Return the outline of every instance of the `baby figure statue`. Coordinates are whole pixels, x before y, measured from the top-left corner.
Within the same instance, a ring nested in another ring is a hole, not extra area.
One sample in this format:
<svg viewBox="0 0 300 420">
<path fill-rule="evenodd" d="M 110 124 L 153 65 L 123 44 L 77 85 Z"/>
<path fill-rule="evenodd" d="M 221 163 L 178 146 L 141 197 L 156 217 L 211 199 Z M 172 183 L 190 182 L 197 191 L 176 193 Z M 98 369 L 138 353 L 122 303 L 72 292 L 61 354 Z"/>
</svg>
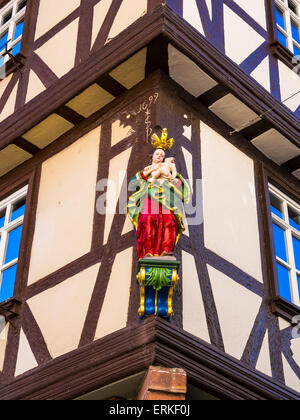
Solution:
<svg viewBox="0 0 300 420">
<path fill-rule="evenodd" d="M 171 180 L 175 179 L 177 175 L 177 172 L 175 162 L 175 158 L 173 157 L 169 157 L 171 158 L 166 158 L 164 162 L 156 163 L 149 166 L 144 169 L 144 175 L 147 176 L 151 173 L 152 177 L 152 180 L 158 180 L 161 184 L 166 180 L 170 181 Z"/>
</svg>

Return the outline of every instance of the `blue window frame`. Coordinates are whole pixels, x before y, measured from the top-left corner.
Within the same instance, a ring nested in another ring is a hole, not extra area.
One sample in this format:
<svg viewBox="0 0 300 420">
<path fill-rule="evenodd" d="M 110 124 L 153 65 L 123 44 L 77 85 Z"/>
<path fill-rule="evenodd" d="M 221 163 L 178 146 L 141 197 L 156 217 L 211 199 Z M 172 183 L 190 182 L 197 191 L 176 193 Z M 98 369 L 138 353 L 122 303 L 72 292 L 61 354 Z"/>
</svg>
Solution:
<svg viewBox="0 0 300 420">
<path fill-rule="evenodd" d="M 300 206 L 294 201 L 288 197 L 272 185 L 270 185 L 270 199 L 272 219 L 274 247 L 276 256 L 276 262 L 278 283 L 277 288 L 281 297 L 299 307 L 300 307 Z"/>
<path fill-rule="evenodd" d="M 278 41 L 292 52 L 300 61 L 300 0 L 276 0 L 276 4 L 275 13 L 277 37 Z"/>
<path fill-rule="evenodd" d="M 5 301 L 13 297 L 20 248 L 23 225 L 26 203 L 26 196 L 28 187 L 24 187 L 19 191 L 10 196 L 0 203 L 0 303 Z"/>
<path fill-rule="evenodd" d="M 13 56 L 19 53 L 21 49 L 21 45 L 24 26 L 24 19 L 27 1 L 28 0 L 11 0 L 4 7 L 0 9 L 0 66 L 4 64 L 9 60 L 9 55 L 5 53 L 7 49 Z"/>
</svg>

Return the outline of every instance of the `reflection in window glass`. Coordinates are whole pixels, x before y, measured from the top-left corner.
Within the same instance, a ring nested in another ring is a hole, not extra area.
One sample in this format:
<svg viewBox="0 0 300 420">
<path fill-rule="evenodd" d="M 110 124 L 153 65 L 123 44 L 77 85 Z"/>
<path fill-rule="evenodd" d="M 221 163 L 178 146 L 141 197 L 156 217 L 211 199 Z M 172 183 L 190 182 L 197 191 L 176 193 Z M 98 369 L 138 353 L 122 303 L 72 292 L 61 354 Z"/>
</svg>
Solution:
<svg viewBox="0 0 300 420">
<path fill-rule="evenodd" d="M 288 209 L 289 215 L 289 224 L 296 229 L 300 231 L 300 214 L 298 213 L 290 207 L 289 206 L 289 211 Z"/>
<path fill-rule="evenodd" d="M 281 265 L 282 264 L 277 263 L 278 278 L 279 284 L 280 296 L 287 300 L 287 301 L 292 302 L 291 292 L 290 283 L 290 277 L 289 270 Z"/>
<path fill-rule="evenodd" d="M 5 300 L 9 299 L 13 296 L 15 280 L 17 268 L 17 265 L 13 265 L 13 266 L 3 271 L 2 275 L 0 293 L 0 302 L 4 302 Z"/>
<path fill-rule="evenodd" d="M 26 196 L 28 187 L 26 186 L 0 202 L 0 254 L 0 303 L 13 296 L 15 278 L 17 270 L 17 265 L 19 257 L 25 210 L 26 200 Z"/>
<path fill-rule="evenodd" d="M 4 226 L 5 220 L 5 216 L 6 212 L 7 211 L 4 210 L 0 211 L 0 229 Z"/>
<path fill-rule="evenodd" d="M 293 237 L 293 241 L 294 253 L 296 269 L 300 271 L 300 242 L 297 238 Z"/>
<path fill-rule="evenodd" d="M 294 54 L 299 60 L 300 54 L 300 50 L 295 44 L 294 46 Z"/>
<path fill-rule="evenodd" d="M 5 14 L 3 18 L 2 25 L 6 24 L 12 17 L 12 8 L 10 11 Z"/>
<path fill-rule="evenodd" d="M 19 251 L 21 239 L 22 229 L 22 225 L 8 233 L 8 241 L 6 254 L 5 259 L 5 264 L 6 264 L 15 259 L 18 258 Z"/>
<path fill-rule="evenodd" d="M 286 47 L 287 47 L 287 38 L 280 32 L 282 31 L 277 30 L 277 33 L 278 41 Z"/>
<path fill-rule="evenodd" d="M 8 33 L 6 32 L 5 34 L 0 37 L 0 52 L 4 51 L 5 50 L 8 38 Z"/>
<path fill-rule="evenodd" d="M 286 243 L 285 238 L 285 234 L 284 230 L 280 228 L 277 224 L 273 223 L 273 232 L 274 236 L 275 248 L 276 256 L 287 262 Z"/>
<path fill-rule="evenodd" d="M 287 195 L 270 184 L 270 208 L 272 220 L 274 247 L 275 251 L 278 276 L 278 287 L 280 291 L 280 296 L 296 305 L 300 308 L 300 286 L 299 282 L 300 272 L 300 205 Z"/>
<path fill-rule="evenodd" d="M 22 216 L 24 216 L 25 210 L 25 206 L 26 200 L 25 198 L 21 200 L 14 204 L 12 208 L 12 212 L 11 216 L 10 221 L 13 221 L 17 219 Z"/>
<path fill-rule="evenodd" d="M 0 67 L 4 64 L 10 59 L 11 55 L 15 55 L 19 53 L 21 49 L 21 40 L 24 28 L 24 19 L 26 8 L 26 1 L 22 0 L 11 0 L 6 7 L 0 8 Z M 10 55 L 5 53 L 5 48 L 12 53 Z"/>
<path fill-rule="evenodd" d="M 27 1 L 26 0 L 22 0 L 17 9 L 17 13 L 18 12 L 23 9 L 26 5 Z"/>
<path fill-rule="evenodd" d="M 285 29 L 285 24 L 283 12 L 278 8 L 275 9 L 276 22 L 281 28 Z"/>
<path fill-rule="evenodd" d="M 300 43 L 299 25 L 298 27 L 297 23 L 293 22 L 292 22 L 291 26 L 292 28 L 292 35 L 293 39 L 299 43 Z"/>
<path fill-rule="evenodd" d="M 282 201 L 277 197 L 274 194 L 270 193 L 270 197 L 271 209 L 272 213 L 273 213 L 282 219 L 283 218 Z"/>
<path fill-rule="evenodd" d="M 296 14 L 297 10 L 296 12 L 296 7 L 294 3 L 292 1 L 288 0 L 288 6 L 291 11 Z"/>
<path fill-rule="evenodd" d="M 23 32 L 24 22 L 23 20 L 18 23 L 17 24 L 15 29 L 14 38 L 15 39 L 19 38 L 22 34 Z"/>
</svg>

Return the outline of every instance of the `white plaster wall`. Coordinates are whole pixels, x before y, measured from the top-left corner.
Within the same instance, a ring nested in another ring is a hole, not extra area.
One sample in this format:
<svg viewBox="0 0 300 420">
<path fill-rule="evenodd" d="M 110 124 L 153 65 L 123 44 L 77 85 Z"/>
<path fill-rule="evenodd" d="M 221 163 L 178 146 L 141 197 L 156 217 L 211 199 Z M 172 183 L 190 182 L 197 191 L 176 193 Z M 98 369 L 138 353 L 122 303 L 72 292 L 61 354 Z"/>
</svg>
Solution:
<svg viewBox="0 0 300 420">
<path fill-rule="evenodd" d="M 195 260 L 193 256 L 183 251 L 182 254 L 182 286 L 183 308 L 183 329 L 209 343 L 210 343 L 210 339 L 207 324 L 205 312 L 201 290 L 198 276 L 195 263 Z"/>
<path fill-rule="evenodd" d="M 5 323 L 2 316 L 2 318 L 0 318 L 0 371 L 2 371 L 4 362 L 6 349 L 8 332 L 9 328 L 9 323 Z"/>
<path fill-rule="evenodd" d="M 115 260 L 113 266 L 110 278 L 98 323 L 95 336 L 95 340 L 99 339 L 109 334 L 126 327 L 131 286 L 132 265 L 133 253 L 133 248 L 128 248 L 117 255 Z"/>
<path fill-rule="evenodd" d="M 96 264 L 67 279 L 61 283 L 33 297 L 27 301 L 35 319 L 41 330 L 50 354 L 54 358 L 58 357 L 77 348 L 79 344 L 90 301 L 92 295 L 99 270 L 101 264 Z"/>
<path fill-rule="evenodd" d="M 235 3 L 239 6 L 252 18 L 263 28 L 266 30 L 267 28 L 266 15 L 265 2 L 262 0 L 235 0 Z"/>
<path fill-rule="evenodd" d="M 110 161 L 108 181 L 106 199 L 107 204 L 106 211 L 105 225 L 104 236 L 104 244 L 107 242 L 112 225 L 115 214 L 121 210 L 126 214 L 126 201 L 120 203 L 120 208 L 122 203 L 123 205 L 121 209 L 117 208 L 117 204 L 120 196 L 122 185 L 127 174 L 127 167 L 131 152 L 132 148 L 129 148 L 120 154 L 116 156 Z M 103 202 L 100 197 L 97 201 L 97 208 Z"/>
<path fill-rule="evenodd" d="M 80 6 L 80 0 L 51 0 L 51 7 L 48 0 L 40 0 L 39 5 L 39 9 L 36 30 L 35 38 L 38 38 L 44 34 L 74 11 L 74 10 Z"/>
<path fill-rule="evenodd" d="M 108 40 L 115 37 L 134 22 L 141 17 L 147 12 L 147 0 L 139 0 L 132 3 L 132 0 L 123 0 L 120 8 L 116 16 L 108 36 Z"/>
<path fill-rule="evenodd" d="M 31 70 L 29 76 L 28 86 L 26 98 L 26 103 L 42 92 L 46 89 L 44 85 L 36 74 L 33 70 Z"/>
<path fill-rule="evenodd" d="M 8 117 L 14 113 L 15 106 L 16 102 L 16 98 L 18 89 L 18 82 L 13 89 L 2 111 L 0 115 L 0 122 L 1 122 Z M 1 84 L 0 86 L 1 88 Z"/>
<path fill-rule="evenodd" d="M 252 329 L 262 301 L 261 298 L 219 271 L 212 267 L 208 266 L 208 270 L 216 306 L 226 353 L 227 353 L 239 360 L 241 359 Z"/>
<path fill-rule="evenodd" d="M 15 376 L 18 376 L 29 370 L 30 370 L 38 366 L 38 364 L 32 351 L 26 336 L 23 330 L 21 328 L 20 335 L 18 353 L 16 367 Z"/>
<path fill-rule="evenodd" d="M 224 20 L 225 42 L 225 52 L 235 63 L 239 65 L 265 41 L 263 37 L 260 35 L 253 29 L 242 19 L 228 7 L 229 6 L 224 5 Z"/>
<path fill-rule="evenodd" d="M 285 64 L 278 60 L 281 96 L 281 100 L 284 101 L 284 105 L 294 112 L 298 107 L 300 103 L 299 94 L 286 101 L 286 99 L 290 97 L 300 90 L 300 78 L 292 69 L 288 68 Z M 299 66 L 297 68 L 299 71 Z"/>
<path fill-rule="evenodd" d="M 201 136 L 203 187 L 204 231 L 204 238 L 206 247 L 252 276 L 262 283 L 262 276 L 260 246 L 257 213 L 253 161 L 205 124 L 200 122 Z"/>
<path fill-rule="evenodd" d="M 100 136 L 100 126 L 61 152 L 44 162 L 42 169 L 35 228 L 31 257 L 28 283 L 31 284 L 89 252 L 91 247 L 95 202 Z"/>
<path fill-rule="evenodd" d="M 50 68 L 57 76 L 59 78 L 60 78 L 74 67 L 76 50 L 77 43 L 77 39 L 78 25 L 79 19 L 77 18 L 67 26 L 55 35 L 47 42 L 35 51 L 35 52 Z"/>
</svg>

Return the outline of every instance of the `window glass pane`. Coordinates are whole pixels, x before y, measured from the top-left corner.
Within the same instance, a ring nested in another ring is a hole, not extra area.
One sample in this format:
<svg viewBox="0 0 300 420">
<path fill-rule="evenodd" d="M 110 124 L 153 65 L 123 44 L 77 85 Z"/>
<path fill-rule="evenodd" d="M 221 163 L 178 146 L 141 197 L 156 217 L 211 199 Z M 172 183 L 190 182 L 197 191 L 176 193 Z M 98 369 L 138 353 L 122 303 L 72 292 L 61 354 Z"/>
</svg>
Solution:
<svg viewBox="0 0 300 420">
<path fill-rule="evenodd" d="M 276 8 L 275 11 L 276 19 L 276 23 L 281 27 L 284 29 L 285 29 L 285 23 L 283 13 L 280 9 Z"/>
<path fill-rule="evenodd" d="M 283 229 L 282 229 L 274 223 L 273 224 L 273 230 L 274 236 L 275 248 L 276 256 L 287 262 L 286 244 L 285 239 L 285 233 Z"/>
<path fill-rule="evenodd" d="M 13 221 L 17 219 L 22 216 L 24 216 L 25 210 L 25 206 L 26 200 L 25 198 L 21 200 L 13 205 L 12 212 L 11 216 L 10 221 Z"/>
<path fill-rule="evenodd" d="M 18 12 L 26 6 L 27 1 L 26 0 L 22 0 L 24 1 L 20 2 L 19 7 L 18 5 L 17 12 Z"/>
<path fill-rule="evenodd" d="M 8 233 L 8 242 L 5 260 L 5 264 L 17 258 L 18 258 L 19 251 L 21 239 L 22 230 L 22 225 Z"/>
<path fill-rule="evenodd" d="M 300 299 L 300 276 L 297 276 L 298 287 L 299 297 Z"/>
<path fill-rule="evenodd" d="M 12 15 L 12 8 L 10 11 L 5 14 L 3 18 L 2 25 L 3 25 L 9 21 L 11 19 Z"/>
<path fill-rule="evenodd" d="M 0 52 L 5 50 L 6 45 L 8 38 L 7 40 L 8 36 L 8 32 L 4 33 L 6 34 L 1 35 L 0 40 Z"/>
<path fill-rule="evenodd" d="M 12 51 L 12 55 L 14 55 L 14 56 L 20 52 L 21 46 L 21 41 L 20 41 L 13 47 Z"/>
<path fill-rule="evenodd" d="M 300 59 L 300 50 L 295 44 L 294 47 L 294 55 Z"/>
<path fill-rule="evenodd" d="M 16 26 L 14 34 L 14 38 L 13 38 L 14 40 L 21 36 L 23 32 L 24 22 L 24 20 L 23 20 L 19 22 L 18 22 Z"/>
<path fill-rule="evenodd" d="M 289 224 L 295 228 L 300 231 L 300 213 L 299 213 L 295 211 L 291 208 L 289 207 L 288 211 L 289 213 Z"/>
<path fill-rule="evenodd" d="M 292 302 L 291 292 L 290 285 L 290 281 L 289 270 L 282 266 L 281 264 L 277 263 L 277 267 L 279 286 L 280 296 L 287 300 L 287 301 Z"/>
<path fill-rule="evenodd" d="M 299 43 L 300 43 L 300 38 L 299 27 L 296 23 L 292 21 L 291 25 L 292 31 L 292 35 L 293 39 Z"/>
<path fill-rule="evenodd" d="M 300 241 L 293 236 L 293 243 L 294 253 L 296 269 L 300 271 Z"/>
<path fill-rule="evenodd" d="M 282 202 L 281 200 L 271 193 L 270 192 L 270 197 L 271 209 L 272 213 L 273 213 L 282 219 L 283 219 L 283 215 Z"/>
<path fill-rule="evenodd" d="M 1 57 L 0 60 L 0 65 L 1 67 L 4 63 L 4 57 Z M 0 76 L 0 82 L 2 80 Z"/>
<path fill-rule="evenodd" d="M 1 210 L 0 213 L 0 229 L 4 226 L 5 220 L 5 218 L 6 210 Z"/>
<path fill-rule="evenodd" d="M 277 29 L 277 34 L 278 40 L 280 43 L 286 47 L 287 47 L 287 40 L 285 36 L 278 30 Z"/>
<path fill-rule="evenodd" d="M 2 274 L 2 278 L 0 290 L 0 302 L 2 302 L 12 297 L 13 296 L 14 286 L 17 268 L 17 264 L 5 270 Z"/>
<path fill-rule="evenodd" d="M 289 9 L 295 13 L 296 15 L 296 7 L 294 3 L 292 1 L 288 0 L 288 5 Z"/>
</svg>

